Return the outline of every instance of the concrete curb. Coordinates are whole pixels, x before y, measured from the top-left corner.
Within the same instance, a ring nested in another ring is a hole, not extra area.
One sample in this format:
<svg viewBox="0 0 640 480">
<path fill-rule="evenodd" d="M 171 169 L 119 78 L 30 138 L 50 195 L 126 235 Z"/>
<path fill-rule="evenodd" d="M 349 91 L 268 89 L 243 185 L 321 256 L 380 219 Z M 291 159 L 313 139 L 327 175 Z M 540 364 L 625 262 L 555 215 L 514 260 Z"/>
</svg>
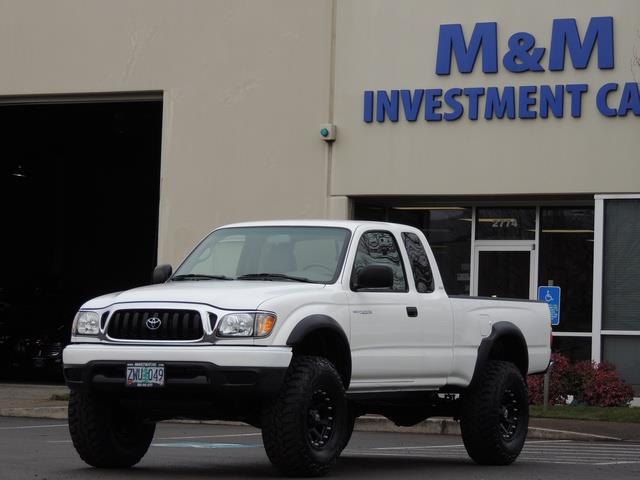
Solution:
<svg viewBox="0 0 640 480">
<path fill-rule="evenodd" d="M 0 408 L 0 416 L 7 417 L 43 418 L 52 419 L 67 419 L 67 406 L 57 406 L 53 407 L 42 407 L 20 408 Z"/>
<path fill-rule="evenodd" d="M 426 434 L 453 435 L 461 435 L 459 422 L 448 418 L 431 418 L 411 427 L 398 427 L 383 416 L 368 415 L 356 419 L 355 431 L 386 432 Z M 622 441 L 622 438 L 592 434 L 569 431 L 533 427 L 529 427 L 527 438 L 541 440 L 569 440 L 592 441 Z M 63 420 L 67 418 L 67 406 L 56 406 L 54 407 L 12 408 L 0 409 L 0 416 L 9 417 L 42 418 Z M 170 420 L 169 423 L 186 423 L 239 426 L 244 424 L 240 422 L 181 420 Z"/>
</svg>

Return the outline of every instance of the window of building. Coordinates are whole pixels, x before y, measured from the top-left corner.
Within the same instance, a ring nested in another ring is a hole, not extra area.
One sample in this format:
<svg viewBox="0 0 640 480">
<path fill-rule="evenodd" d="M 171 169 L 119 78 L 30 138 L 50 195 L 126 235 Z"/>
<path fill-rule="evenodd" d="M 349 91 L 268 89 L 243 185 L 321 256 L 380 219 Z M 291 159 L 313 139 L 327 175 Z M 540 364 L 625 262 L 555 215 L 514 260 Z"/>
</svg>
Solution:
<svg viewBox="0 0 640 480">
<path fill-rule="evenodd" d="M 627 383 L 631 384 L 636 394 L 640 394 L 640 369 L 637 368 L 640 363 L 640 336 L 627 336 L 607 335 L 603 337 L 603 360 L 610 363 L 614 364 L 619 374 Z"/>
<path fill-rule="evenodd" d="M 470 291 L 471 237 L 472 223 L 472 209 L 465 207 L 422 207 L 418 208 L 406 207 L 390 207 L 388 211 L 387 221 L 409 225 L 422 230 L 427 238 L 434 255 L 447 293 L 451 295 L 469 295 Z"/>
<path fill-rule="evenodd" d="M 640 330 L 640 199 L 629 199 L 625 200 L 607 200 L 605 204 L 604 221 L 603 294 L 602 298 L 603 312 L 603 318 L 602 325 L 604 330 L 619 330 L 636 331 Z"/>
<path fill-rule="evenodd" d="M 478 208 L 476 216 L 476 240 L 534 240 L 536 229 L 536 212 L 535 208 Z"/>
<path fill-rule="evenodd" d="M 541 208 L 540 219 L 539 285 L 553 285 L 561 287 L 561 296 L 560 323 L 552 329 L 556 332 L 590 332 L 592 328 L 593 251 L 594 241 L 594 209 L 590 207 L 555 207 L 551 208 Z"/>
</svg>

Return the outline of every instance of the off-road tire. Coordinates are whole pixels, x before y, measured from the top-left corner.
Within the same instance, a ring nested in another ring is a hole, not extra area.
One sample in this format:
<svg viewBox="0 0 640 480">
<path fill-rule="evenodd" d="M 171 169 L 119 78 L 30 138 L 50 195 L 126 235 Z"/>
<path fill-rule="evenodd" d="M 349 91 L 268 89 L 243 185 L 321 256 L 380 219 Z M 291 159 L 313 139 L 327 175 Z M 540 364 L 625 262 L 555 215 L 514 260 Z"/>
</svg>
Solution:
<svg viewBox="0 0 640 480">
<path fill-rule="evenodd" d="M 307 477 L 324 475 L 331 469 L 344 446 L 347 429 L 348 413 L 344 387 L 340 377 L 332 363 L 322 357 L 312 356 L 296 356 L 292 361 L 278 397 L 265 409 L 262 424 L 262 437 L 266 452 L 273 465 L 282 473 L 289 476 L 302 476 Z M 317 440 L 314 420 L 322 409 L 327 420 L 331 415 L 330 426 L 326 440 Z M 325 407 L 321 407 L 325 397 L 330 399 Z"/>
<path fill-rule="evenodd" d="M 83 461 L 92 466 L 100 468 L 128 468 L 138 463 L 147 451 L 152 441 L 155 430 L 155 423 L 143 422 L 117 407 L 116 403 L 100 397 L 94 393 L 72 390 L 69 398 L 68 415 L 69 431 L 75 448 Z"/>
<path fill-rule="evenodd" d="M 461 424 L 462 440 L 469 455 L 477 464 L 494 465 L 508 465 L 515 461 L 523 448 L 528 428 L 528 400 L 526 383 L 521 373 L 513 363 L 504 361 L 489 361 L 476 386 L 464 394 L 462 399 Z"/>
</svg>

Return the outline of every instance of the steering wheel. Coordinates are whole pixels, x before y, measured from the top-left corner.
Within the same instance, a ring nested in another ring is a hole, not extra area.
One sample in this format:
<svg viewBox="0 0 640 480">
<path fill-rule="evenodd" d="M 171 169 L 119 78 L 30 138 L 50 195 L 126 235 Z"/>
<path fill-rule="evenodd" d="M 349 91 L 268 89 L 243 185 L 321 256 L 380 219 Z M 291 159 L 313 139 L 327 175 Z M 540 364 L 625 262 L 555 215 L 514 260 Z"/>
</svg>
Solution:
<svg viewBox="0 0 640 480">
<path fill-rule="evenodd" d="M 335 272 L 331 268 L 321 264 L 309 264 L 302 268 L 303 271 L 308 270 L 314 268 L 318 268 L 328 271 L 326 272 L 332 275 Z"/>
</svg>

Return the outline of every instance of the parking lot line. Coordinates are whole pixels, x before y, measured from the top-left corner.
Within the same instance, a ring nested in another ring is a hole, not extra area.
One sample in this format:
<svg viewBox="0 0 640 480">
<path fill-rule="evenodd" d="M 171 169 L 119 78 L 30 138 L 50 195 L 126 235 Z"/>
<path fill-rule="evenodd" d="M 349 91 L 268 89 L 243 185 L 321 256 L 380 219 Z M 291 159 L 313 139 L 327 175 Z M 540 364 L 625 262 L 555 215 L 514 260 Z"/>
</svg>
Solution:
<svg viewBox="0 0 640 480">
<path fill-rule="evenodd" d="M 179 448 L 213 449 L 225 449 L 248 448 L 255 448 L 262 447 L 262 444 L 251 444 L 229 443 L 217 443 L 195 442 L 176 442 L 174 443 L 152 443 L 151 446 L 156 447 Z"/>
<path fill-rule="evenodd" d="M 233 434 L 211 435 L 189 436 L 160 437 L 156 440 L 181 440 L 194 439 L 217 438 L 244 437 L 255 436 L 260 436 L 262 433 L 246 433 L 242 434 Z"/>
<path fill-rule="evenodd" d="M 69 425 L 66 423 L 64 424 L 57 424 L 39 425 L 17 426 L 4 427 L 0 427 L 0 430 L 11 430 L 28 429 L 47 428 L 66 427 Z"/>
<path fill-rule="evenodd" d="M 639 464 L 640 444 L 608 443 L 599 443 L 595 444 L 565 440 L 544 440 L 540 441 L 531 441 L 526 443 L 519 458 L 522 462 L 534 463 L 568 465 L 597 465 L 601 466 L 610 465 Z M 463 445 L 459 444 L 451 445 L 429 445 L 407 446 L 377 447 L 360 450 L 351 449 L 344 451 L 348 455 L 367 457 L 398 457 L 454 460 L 468 461 L 470 460 Z"/>
</svg>

